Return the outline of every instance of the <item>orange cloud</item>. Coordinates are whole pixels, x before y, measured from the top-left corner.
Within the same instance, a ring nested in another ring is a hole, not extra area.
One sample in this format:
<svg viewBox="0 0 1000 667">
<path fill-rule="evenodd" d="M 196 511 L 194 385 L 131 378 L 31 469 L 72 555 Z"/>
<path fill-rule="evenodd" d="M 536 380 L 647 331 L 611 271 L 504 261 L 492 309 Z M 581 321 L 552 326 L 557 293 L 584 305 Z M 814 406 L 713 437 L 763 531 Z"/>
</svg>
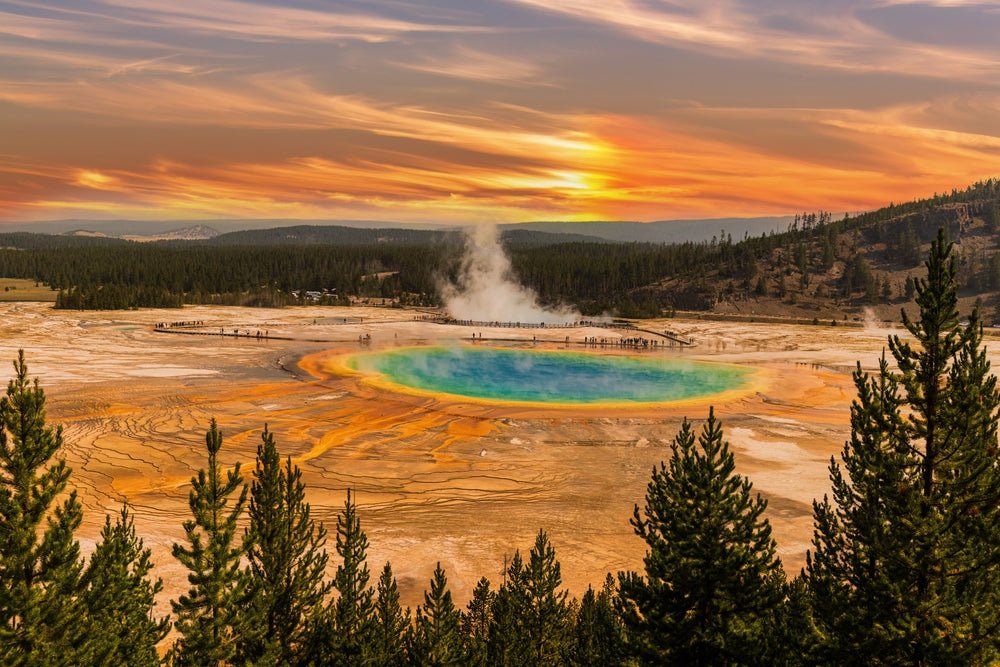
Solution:
<svg viewBox="0 0 1000 667">
<path fill-rule="evenodd" d="M 46 190 L 14 205 L 33 217 L 46 210 L 141 213 L 143 217 L 193 217 L 230 216 L 318 218 L 357 217 L 440 220 L 558 218 L 570 219 L 702 217 L 778 214 L 794 210 L 858 211 L 952 187 L 993 174 L 1000 155 L 1000 139 L 900 122 L 914 113 L 900 108 L 868 112 L 829 110 L 726 110 L 700 109 L 679 128 L 659 119 L 609 115 L 577 118 L 573 136 L 587 137 L 589 142 L 578 146 L 579 139 L 540 135 L 510 147 L 529 152 L 551 144 L 552 158 L 505 167 L 502 160 L 477 165 L 456 163 L 444 157 L 409 155 L 408 164 L 391 154 L 386 161 L 301 156 L 273 162 L 221 162 L 204 165 L 160 160 L 142 169 L 116 171 L 67 166 L 60 179 L 45 169 Z M 741 114 L 756 123 L 803 124 L 841 144 L 841 152 L 782 151 L 724 135 L 692 132 L 690 126 L 700 118 L 707 128 L 718 125 L 721 113 L 734 125 Z M 851 160 L 850 150 L 862 145 L 881 156 L 877 161 Z"/>
<path fill-rule="evenodd" d="M 368 217 L 437 220 L 560 218 L 566 219 L 702 217 L 785 213 L 803 209 L 860 210 L 994 176 L 1000 163 L 1000 100 L 995 53 L 958 38 L 931 44 L 865 17 L 900 0 L 821 5 L 769 2 L 767 12 L 747 0 L 682 0 L 660 4 L 641 0 L 517 0 L 495 15 L 472 4 L 450 11 L 397 2 L 308 4 L 229 0 L 166 4 L 152 0 L 95 0 L 92 6 L 14 0 L 0 11 L 0 152 L 0 215 L 24 218 L 77 215 L 152 217 Z M 965 10 L 977 3 L 931 0 L 919 6 Z M 664 82 L 652 75 L 651 63 L 664 68 Z M 721 83 L 700 80 L 706 72 L 720 76 Z"/>
</svg>

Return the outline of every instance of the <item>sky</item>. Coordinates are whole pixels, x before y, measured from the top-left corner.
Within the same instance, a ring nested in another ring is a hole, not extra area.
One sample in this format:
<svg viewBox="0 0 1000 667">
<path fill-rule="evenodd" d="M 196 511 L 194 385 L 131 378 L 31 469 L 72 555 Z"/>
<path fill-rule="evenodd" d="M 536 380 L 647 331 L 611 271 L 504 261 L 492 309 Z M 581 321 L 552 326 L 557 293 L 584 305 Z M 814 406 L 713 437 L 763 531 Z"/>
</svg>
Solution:
<svg viewBox="0 0 1000 667">
<path fill-rule="evenodd" d="M 242 0 L 0 0 L 0 220 L 278 218 L 387 220 L 456 223 L 543 220 L 639 220 L 774 215 L 803 211 L 856 212 L 960 187 L 1000 173 L 1000 4 L 966 0 L 431 0 L 289 0 L 271 3 Z"/>
</svg>

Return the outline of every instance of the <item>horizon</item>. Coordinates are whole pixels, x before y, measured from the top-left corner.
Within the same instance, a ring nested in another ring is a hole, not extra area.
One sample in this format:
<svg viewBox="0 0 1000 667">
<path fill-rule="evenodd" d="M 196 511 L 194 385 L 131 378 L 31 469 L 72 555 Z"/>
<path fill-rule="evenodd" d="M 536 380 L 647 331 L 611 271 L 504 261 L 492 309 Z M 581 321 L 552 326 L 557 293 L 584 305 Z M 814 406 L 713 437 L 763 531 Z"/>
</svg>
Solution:
<svg viewBox="0 0 1000 667">
<path fill-rule="evenodd" d="M 292 223 L 308 225 L 339 224 L 353 223 L 358 224 L 414 224 L 422 226 L 438 226 L 445 227 L 468 226 L 551 224 L 644 224 L 727 221 L 757 221 L 791 219 L 801 212 L 761 216 L 737 216 L 690 218 L 650 219 L 596 219 L 588 220 L 536 219 L 516 220 L 505 222 L 486 222 L 438 221 L 425 219 L 403 220 L 368 218 L 267 218 L 255 217 L 151 218 L 147 219 L 135 218 L 86 218 L 76 217 L 27 220 L 0 220 L 1 226 L 14 226 L 36 224 L 59 224 L 82 223 L 117 224 L 177 224 L 186 226 L 207 225 L 214 223 L 224 223 L 229 224 L 243 222 L 266 223 Z M 866 211 L 844 213 L 853 216 Z"/>
<path fill-rule="evenodd" d="M 805 210 L 861 211 L 962 187 L 1000 172 L 1000 73 L 992 38 L 1000 28 L 1000 14 L 982 3 L 868 0 L 843 4 L 740 1 L 659 5 L 626 0 L 613 10 L 594 0 L 569 0 L 556 6 L 536 0 L 483 3 L 311 2 L 276 3 L 219 0 L 181 7 L 142 0 L 87 0 L 81 2 L 0 3 L 0 116 L 6 140 L 0 159 L 0 220 L 22 224 L 59 219 L 178 221 L 213 219 L 375 220 L 414 224 L 681 220 L 785 216 Z"/>
</svg>

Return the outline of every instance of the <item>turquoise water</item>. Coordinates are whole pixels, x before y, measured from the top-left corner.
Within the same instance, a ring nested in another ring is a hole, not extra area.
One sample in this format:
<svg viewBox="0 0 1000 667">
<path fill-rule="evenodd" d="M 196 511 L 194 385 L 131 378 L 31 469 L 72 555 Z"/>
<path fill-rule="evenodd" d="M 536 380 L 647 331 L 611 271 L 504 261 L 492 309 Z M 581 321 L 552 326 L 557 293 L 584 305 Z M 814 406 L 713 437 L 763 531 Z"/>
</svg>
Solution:
<svg viewBox="0 0 1000 667">
<path fill-rule="evenodd" d="M 399 385 L 416 389 L 488 400 L 580 404 L 611 402 L 664 402 L 701 397 L 745 386 L 752 371 L 743 367 L 658 357 L 602 356 L 591 354 L 509 349 L 461 347 L 404 348 L 352 357 L 347 364 L 352 368 L 365 373 L 378 374 Z"/>
</svg>

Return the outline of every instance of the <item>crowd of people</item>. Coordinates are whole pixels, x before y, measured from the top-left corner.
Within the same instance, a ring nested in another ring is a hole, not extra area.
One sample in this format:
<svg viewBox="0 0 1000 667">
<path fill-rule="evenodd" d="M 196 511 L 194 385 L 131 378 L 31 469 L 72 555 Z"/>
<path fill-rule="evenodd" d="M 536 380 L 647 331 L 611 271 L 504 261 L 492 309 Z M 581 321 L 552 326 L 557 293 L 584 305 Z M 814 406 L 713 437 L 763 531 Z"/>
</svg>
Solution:
<svg viewBox="0 0 1000 667">
<path fill-rule="evenodd" d="M 654 339 L 648 339 L 641 337 L 617 338 L 591 337 L 584 338 L 584 344 L 590 347 L 610 347 L 640 349 L 659 348 L 668 345 L 665 342 Z"/>
<path fill-rule="evenodd" d="M 503 321 L 482 321 L 467 319 L 459 319 L 430 315 L 414 317 L 415 320 L 449 325 L 494 328 L 543 328 L 550 329 L 588 327 L 596 327 L 610 329 L 635 329 L 634 325 L 628 322 L 613 322 L 582 320 L 565 323 L 558 323 Z"/>
<path fill-rule="evenodd" d="M 155 328 L 160 329 L 184 327 L 200 326 L 204 326 L 204 321 L 198 320 L 193 320 L 189 321 L 159 322 L 155 324 Z"/>
</svg>

